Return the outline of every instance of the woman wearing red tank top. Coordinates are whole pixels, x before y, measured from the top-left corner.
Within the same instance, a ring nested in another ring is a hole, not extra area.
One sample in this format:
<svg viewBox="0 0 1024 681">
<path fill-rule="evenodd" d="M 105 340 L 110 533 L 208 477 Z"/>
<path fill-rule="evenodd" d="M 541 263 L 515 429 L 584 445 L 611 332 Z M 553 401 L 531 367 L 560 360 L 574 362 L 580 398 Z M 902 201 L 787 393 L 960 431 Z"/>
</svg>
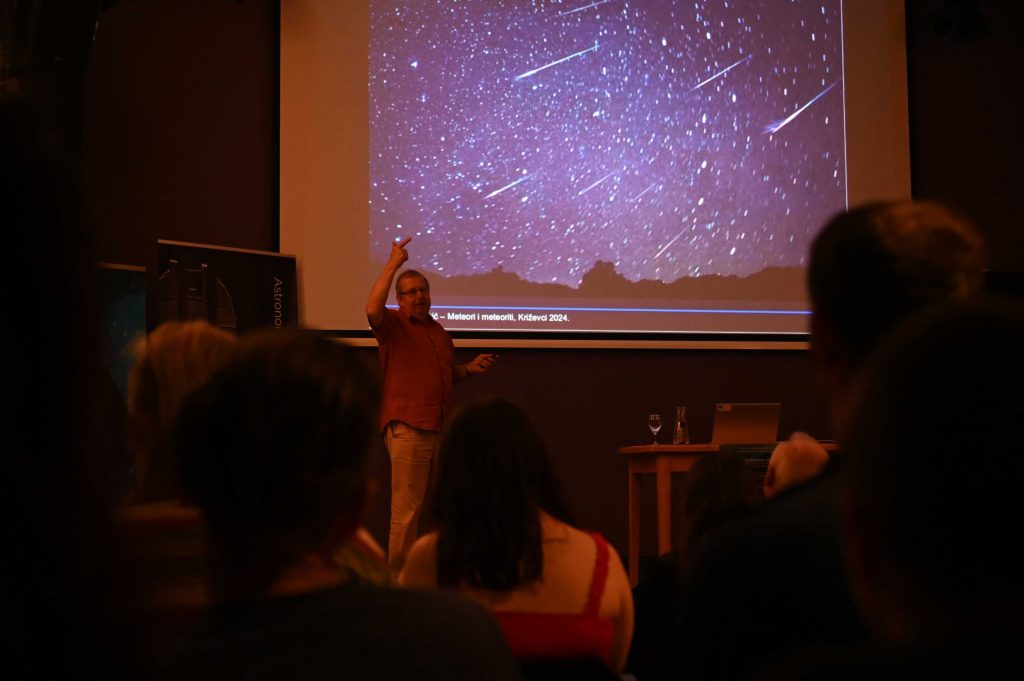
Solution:
<svg viewBox="0 0 1024 681">
<path fill-rule="evenodd" d="M 562 493 L 539 435 L 522 410 L 506 400 L 494 399 L 469 404 L 451 420 L 439 447 L 440 468 L 433 496 L 434 530 L 417 541 L 410 552 L 399 582 L 410 587 L 441 585 L 456 588 L 493 610 L 513 652 L 525 660 L 598 657 L 617 673 L 623 669 L 633 630 L 633 600 L 623 565 L 614 549 L 598 533 L 587 533 L 572 527 Z"/>
</svg>

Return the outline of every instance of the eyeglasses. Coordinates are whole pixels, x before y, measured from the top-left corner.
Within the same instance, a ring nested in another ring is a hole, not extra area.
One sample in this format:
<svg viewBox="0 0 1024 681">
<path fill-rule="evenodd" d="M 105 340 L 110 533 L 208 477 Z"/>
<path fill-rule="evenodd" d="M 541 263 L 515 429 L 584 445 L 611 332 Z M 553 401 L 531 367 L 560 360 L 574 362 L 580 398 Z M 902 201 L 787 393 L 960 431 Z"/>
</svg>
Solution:
<svg viewBox="0 0 1024 681">
<path fill-rule="evenodd" d="M 421 293 L 428 294 L 430 290 L 429 287 L 418 287 L 399 292 L 396 294 L 400 296 L 407 295 L 416 295 Z"/>
</svg>

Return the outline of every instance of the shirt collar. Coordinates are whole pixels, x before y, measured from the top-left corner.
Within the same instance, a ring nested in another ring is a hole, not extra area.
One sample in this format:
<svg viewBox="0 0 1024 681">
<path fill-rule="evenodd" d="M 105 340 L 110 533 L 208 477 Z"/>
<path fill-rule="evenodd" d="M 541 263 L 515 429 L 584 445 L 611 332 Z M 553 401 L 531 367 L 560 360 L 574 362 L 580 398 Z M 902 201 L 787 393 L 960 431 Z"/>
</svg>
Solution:
<svg viewBox="0 0 1024 681">
<path fill-rule="evenodd" d="M 434 320 L 433 316 L 428 313 L 428 317 L 426 321 L 422 321 L 411 315 L 405 313 L 405 312 L 402 308 L 398 308 L 398 311 L 408 319 L 412 323 L 416 324 L 429 325 L 437 322 Z"/>
</svg>

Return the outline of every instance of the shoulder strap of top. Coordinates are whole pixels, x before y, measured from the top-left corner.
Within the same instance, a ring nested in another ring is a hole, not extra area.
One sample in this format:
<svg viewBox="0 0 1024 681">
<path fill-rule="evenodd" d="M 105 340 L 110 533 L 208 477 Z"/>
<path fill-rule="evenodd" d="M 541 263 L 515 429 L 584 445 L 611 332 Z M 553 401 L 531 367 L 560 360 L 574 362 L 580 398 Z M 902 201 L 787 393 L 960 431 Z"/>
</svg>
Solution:
<svg viewBox="0 0 1024 681">
<path fill-rule="evenodd" d="M 595 542 L 597 550 L 591 585 L 586 605 L 583 614 L 597 617 L 608 574 L 609 552 L 607 542 L 599 532 L 591 532 L 591 536 Z"/>
</svg>

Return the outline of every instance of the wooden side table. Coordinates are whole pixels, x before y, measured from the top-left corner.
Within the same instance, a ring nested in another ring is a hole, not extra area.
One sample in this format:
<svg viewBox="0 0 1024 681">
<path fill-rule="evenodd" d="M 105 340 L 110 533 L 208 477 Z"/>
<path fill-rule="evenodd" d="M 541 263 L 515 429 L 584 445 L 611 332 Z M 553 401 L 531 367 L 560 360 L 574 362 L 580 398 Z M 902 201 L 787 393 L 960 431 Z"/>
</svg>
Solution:
<svg viewBox="0 0 1024 681">
<path fill-rule="evenodd" d="M 628 502 L 629 564 L 628 568 L 631 584 L 635 586 L 639 575 L 639 475 L 653 473 L 656 477 L 658 551 L 660 555 L 671 550 L 671 474 L 675 472 L 688 472 L 701 457 L 720 452 L 720 444 L 652 445 L 645 445 L 620 447 L 618 453 L 628 456 Z M 755 450 L 766 449 L 768 454 L 775 445 L 722 445 L 726 447 Z M 820 441 L 821 446 L 829 453 L 837 451 L 837 444 L 832 441 Z"/>
<path fill-rule="evenodd" d="M 719 451 L 719 444 L 649 445 L 620 447 L 618 453 L 628 456 L 628 526 L 629 574 L 631 585 L 636 585 L 639 573 L 639 475 L 653 473 L 656 477 L 657 521 L 659 555 L 671 550 L 671 474 L 675 472 L 687 472 L 702 457 Z"/>
</svg>

